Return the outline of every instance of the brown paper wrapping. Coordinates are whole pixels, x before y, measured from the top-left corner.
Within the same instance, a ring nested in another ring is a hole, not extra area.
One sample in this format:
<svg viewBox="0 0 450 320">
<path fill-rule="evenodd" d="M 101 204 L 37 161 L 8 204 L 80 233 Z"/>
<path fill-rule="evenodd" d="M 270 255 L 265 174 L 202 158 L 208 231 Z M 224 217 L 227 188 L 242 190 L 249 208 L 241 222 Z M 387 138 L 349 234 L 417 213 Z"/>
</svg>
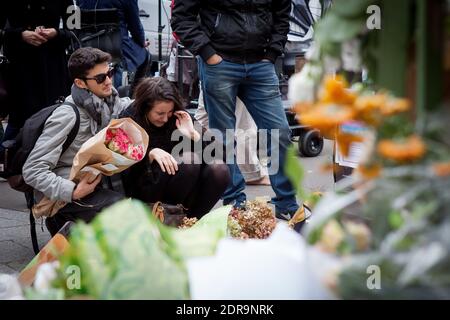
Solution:
<svg viewBox="0 0 450 320">
<path fill-rule="evenodd" d="M 122 128 L 128 135 L 134 144 L 141 144 L 144 151 L 147 150 L 149 137 L 145 130 L 130 118 L 113 119 L 109 125 L 84 143 L 74 158 L 72 167 L 69 179 L 76 182 L 81 180 L 85 174 L 92 173 L 92 181 L 100 173 L 106 176 L 111 176 L 125 170 L 137 162 L 112 151 L 105 146 L 106 133 L 108 129 L 113 129 Z M 39 203 L 33 206 L 33 213 L 36 218 L 43 216 L 52 216 L 58 212 L 66 203 L 62 201 L 54 200 L 44 197 Z"/>
</svg>

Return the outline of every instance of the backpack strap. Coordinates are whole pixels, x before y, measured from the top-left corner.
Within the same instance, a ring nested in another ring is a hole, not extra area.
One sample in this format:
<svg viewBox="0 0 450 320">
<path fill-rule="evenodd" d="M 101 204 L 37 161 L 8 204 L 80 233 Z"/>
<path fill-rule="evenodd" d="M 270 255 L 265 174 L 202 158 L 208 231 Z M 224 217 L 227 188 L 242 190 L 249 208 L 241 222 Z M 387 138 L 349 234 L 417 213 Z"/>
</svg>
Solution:
<svg viewBox="0 0 450 320">
<path fill-rule="evenodd" d="M 80 125 L 80 114 L 77 106 L 74 104 L 70 102 L 65 102 L 61 104 L 64 105 L 68 105 L 72 107 L 76 115 L 76 121 L 74 126 L 70 132 L 66 140 L 63 145 L 62 150 L 62 154 L 66 151 L 73 142 L 75 139 L 78 133 Z"/>
</svg>

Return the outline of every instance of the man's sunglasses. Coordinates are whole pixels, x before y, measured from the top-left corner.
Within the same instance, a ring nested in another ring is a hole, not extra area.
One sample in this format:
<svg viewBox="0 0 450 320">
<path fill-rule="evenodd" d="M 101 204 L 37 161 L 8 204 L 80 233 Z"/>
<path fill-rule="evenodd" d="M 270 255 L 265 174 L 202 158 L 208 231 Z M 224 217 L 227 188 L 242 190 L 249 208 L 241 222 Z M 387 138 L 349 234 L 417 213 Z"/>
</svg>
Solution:
<svg viewBox="0 0 450 320">
<path fill-rule="evenodd" d="M 82 78 L 82 80 L 94 80 L 98 83 L 96 84 L 100 84 L 104 83 L 107 77 L 112 78 L 115 72 L 115 68 L 113 67 L 109 69 L 107 73 L 104 73 L 96 75 L 90 78 L 84 77 L 86 78 Z"/>
</svg>

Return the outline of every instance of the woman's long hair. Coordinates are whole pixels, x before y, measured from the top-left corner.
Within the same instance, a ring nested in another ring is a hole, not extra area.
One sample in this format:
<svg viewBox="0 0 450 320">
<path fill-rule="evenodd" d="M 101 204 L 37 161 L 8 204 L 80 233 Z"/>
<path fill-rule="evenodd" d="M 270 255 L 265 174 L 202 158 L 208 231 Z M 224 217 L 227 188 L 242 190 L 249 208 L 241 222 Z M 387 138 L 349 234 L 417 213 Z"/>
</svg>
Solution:
<svg viewBox="0 0 450 320">
<path fill-rule="evenodd" d="M 157 77 L 155 78 L 145 78 L 140 81 L 134 92 L 134 98 L 133 109 L 137 122 L 147 127 L 149 123 L 147 116 L 149 112 L 154 106 L 157 101 L 174 102 L 174 111 L 183 110 L 182 100 L 175 86 L 165 78 Z"/>
</svg>

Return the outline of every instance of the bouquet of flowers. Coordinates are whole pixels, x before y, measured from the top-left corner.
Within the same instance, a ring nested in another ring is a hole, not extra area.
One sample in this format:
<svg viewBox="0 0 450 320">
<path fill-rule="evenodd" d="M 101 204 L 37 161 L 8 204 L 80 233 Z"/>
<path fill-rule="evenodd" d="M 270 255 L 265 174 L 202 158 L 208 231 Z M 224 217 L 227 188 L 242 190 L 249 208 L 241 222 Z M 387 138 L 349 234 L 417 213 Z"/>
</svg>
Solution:
<svg viewBox="0 0 450 320">
<path fill-rule="evenodd" d="M 108 176 L 121 172 L 144 158 L 145 152 L 147 148 L 149 139 L 146 131 L 130 118 L 112 120 L 110 124 L 93 137 L 84 143 L 75 157 L 70 176 L 71 179 L 76 180 L 80 179 L 85 172 L 89 171 L 95 174 L 101 173 Z"/>
<path fill-rule="evenodd" d="M 128 168 L 144 158 L 145 152 L 148 146 L 149 137 L 145 130 L 130 118 L 113 119 L 109 125 L 84 143 L 76 155 L 74 159 L 69 179 L 74 181 L 78 181 L 82 179 L 84 175 L 89 174 L 95 179 L 100 174 L 107 176 L 111 176 Z M 33 214 L 37 217 L 56 214 L 60 209 L 66 205 L 65 201 L 54 200 L 44 197 L 39 203 L 33 206 Z"/>
</svg>

